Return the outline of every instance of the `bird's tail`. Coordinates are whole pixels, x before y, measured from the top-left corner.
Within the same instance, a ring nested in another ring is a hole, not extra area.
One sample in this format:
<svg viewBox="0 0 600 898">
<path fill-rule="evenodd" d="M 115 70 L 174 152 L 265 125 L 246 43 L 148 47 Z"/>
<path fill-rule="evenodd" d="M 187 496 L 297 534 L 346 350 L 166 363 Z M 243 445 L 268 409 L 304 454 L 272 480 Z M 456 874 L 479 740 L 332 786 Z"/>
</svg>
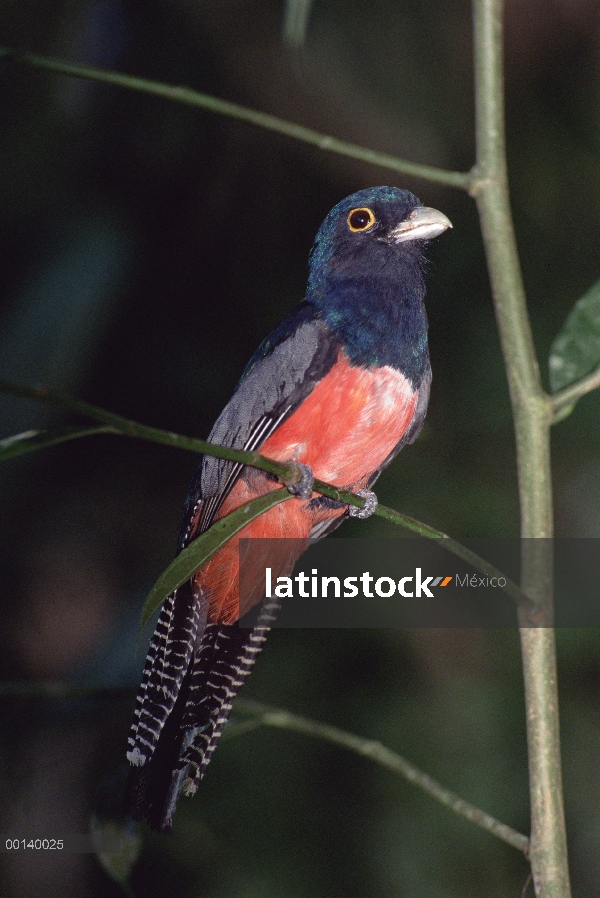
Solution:
<svg viewBox="0 0 600 898">
<path fill-rule="evenodd" d="M 171 832 L 173 816 L 179 796 L 194 794 L 206 770 L 229 716 L 234 698 L 251 670 L 268 634 L 269 626 L 277 613 L 278 605 L 274 602 L 263 608 L 255 627 L 243 628 L 236 625 L 206 624 L 201 641 L 182 680 L 176 700 L 161 729 L 155 746 L 148 760 L 130 769 L 125 801 L 127 812 L 135 819 L 145 818 L 154 829 L 166 833 Z"/>
</svg>

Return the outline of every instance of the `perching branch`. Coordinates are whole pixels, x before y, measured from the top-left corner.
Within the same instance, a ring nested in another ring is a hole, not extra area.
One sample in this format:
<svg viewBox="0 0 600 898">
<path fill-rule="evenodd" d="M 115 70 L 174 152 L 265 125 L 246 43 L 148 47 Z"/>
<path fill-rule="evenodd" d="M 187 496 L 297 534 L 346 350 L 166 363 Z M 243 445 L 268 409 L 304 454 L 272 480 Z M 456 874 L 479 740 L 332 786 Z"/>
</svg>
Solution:
<svg viewBox="0 0 600 898">
<path fill-rule="evenodd" d="M 266 457 L 257 452 L 238 450 L 147 426 L 85 402 L 48 389 L 44 386 L 19 385 L 0 380 L 0 392 L 60 406 L 81 415 L 104 423 L 104 428 L 85 428 L 78 432 L 70 430 L 67 439 L 98 433 L 119 434 L 245 464 L 272 474 L 287 486 L 298 481 L 299 471 L 297 464 L 279 462 Z M 532 601 L 513 581 L 484 559 L 444 533 L 426 524 L 383 505 L 379 505 L 374 513 L 388 522 L 401 526 L 418 536 L 437 540 L 445 549 L 489 578 L 503 578 L 506 582 L 501 589 L 521 607 L 532 614 L 535 609 Z M 181 583 L 205 562 L 201 538 L 193 541 L 170 565 L 152 590 L 153 596 L 163 578 L 171 583 L 163 596 L 161 602 L 177 584 L 169 581 L 169 574 L 174 570 Z M 314 490 L 337 501 L 363 508 L 364 498 L 315 478 Z M 59 442 L 53 435 L 45 444 L 41 433 L 32 432 L 33 450 Z M 265 501 L 265 497 L 259 497 L 240 507 L 232 515 L 248 513 L 261 501 Z M 28 434 L 20 434 L 5 441 L 11 449 L 25 442 Z M 214 552 L 240 528 L 225 535 L 223 542 L 212 545 L 210 551 Z M 179 568 L 189 558 L 197 560 L 190 563 L 189 570 L 184 576 Z"/>
</svg>

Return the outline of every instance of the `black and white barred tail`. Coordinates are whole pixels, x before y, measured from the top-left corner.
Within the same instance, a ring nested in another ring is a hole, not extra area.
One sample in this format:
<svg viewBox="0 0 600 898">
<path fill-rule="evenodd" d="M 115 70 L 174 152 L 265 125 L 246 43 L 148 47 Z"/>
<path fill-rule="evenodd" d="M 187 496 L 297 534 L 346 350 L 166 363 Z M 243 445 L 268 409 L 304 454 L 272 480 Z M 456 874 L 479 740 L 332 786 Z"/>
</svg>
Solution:
<svg viewBox="0 0 600 898">
<path fill-rule="evenodd" d="M 156 831 L 171 832 L 173 816 L 179 795 L 193 795 L 207 768 L 231 711 L 233 701 L 263 646 L 278 607 L 275 603 L 263 606 L 255 628 L 243 628 L 236 625 L 206 624 L 205 603 L 194 597 L 191 584 L 186 584 L 165 602 L 149 649 L 129 740 L 128 758 L 131 764 L 125 799 L 126 811 L 135 819 L 145 818 Z"/>
</svg>

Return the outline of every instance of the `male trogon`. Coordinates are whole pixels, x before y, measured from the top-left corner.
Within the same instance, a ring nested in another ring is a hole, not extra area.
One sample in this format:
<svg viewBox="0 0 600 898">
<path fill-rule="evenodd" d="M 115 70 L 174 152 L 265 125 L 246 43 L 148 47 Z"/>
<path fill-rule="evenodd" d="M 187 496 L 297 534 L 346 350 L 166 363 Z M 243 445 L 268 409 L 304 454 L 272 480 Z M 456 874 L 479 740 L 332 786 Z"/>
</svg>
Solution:
<svg viewBox="0 0 600 898">
<path fill-rule="evenodd" d="M 258 450 L 265 456 L 282 461 L 293 460 L 304 466 L 305 483 L 296 488 L 297 497 L 277 506 L 255 520 L 164 602 L 150 646 L 136 706 L 127 756 L 131 764 L 126 796 L 127 809 L 134 818 L 145 817 L 154 828 L 169 833 L 178 795 L 195 793 L 228 718 L 234 697 L 254 663 L 268 632 L 268 616 L 251 630 L 233 626 L 240 612 L 238 591 L 239 537 L 293 537 L 300 541 L 325 536 L 341 523 L 349 508 L 312 492 L 311 475 L 350 491 L 363 491 L 368 512 L 377 504 L 369 488 L 402 447 L 417 437 L 426 414 L 431 378 L 427 339 L 423 251 L 425 243 L 452 225 L 442 213 L 422 206 L 412 193 L 390 186 L 358 191 L 335 206 L 321 225 L 310 254 L 306 296 L 262 343 L 246 367 L 234 393 L 211 431 L 209 441 L 241 449 Z M 280 486 L 273 478 L 257 470 L 204 455 L 195 475 L 185 503 L 179 538 L 180 550 L 217 520 L 250 499 Z M 278 573 L 288 574 L 296 558 L 285 557 L 273 562 Z M 264 597 L 259 588 L 253 602 Z"/>
</svg>

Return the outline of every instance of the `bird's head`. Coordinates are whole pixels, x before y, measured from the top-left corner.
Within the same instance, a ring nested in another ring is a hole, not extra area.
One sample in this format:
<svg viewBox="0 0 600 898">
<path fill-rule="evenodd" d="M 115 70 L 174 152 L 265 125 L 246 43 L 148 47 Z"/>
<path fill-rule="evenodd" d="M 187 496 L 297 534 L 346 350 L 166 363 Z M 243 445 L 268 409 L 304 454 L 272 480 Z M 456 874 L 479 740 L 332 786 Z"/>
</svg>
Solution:
<svg viewBox="0 0 600 898">
<path fill-rule="evenodd" d="M 425 243 L 451 226 L 447 217 L 437 210 L 425 207 L 411 192 L 393 187 L 378 187 L 362 190 L 346 198 L 331 210 L 318 231 L 310 256 L 306 300 L 317 308 L 336 334 L 353 363 L 368 365 L 390 364 L 406 372 L 417 383 L 428 367 L 427 342 L 427 319 L 424 303 L 423 250 Z"/>
<path fill-rule="evenodd" d="M 439 211 L 423 206 L 411 192 L 393 187 L 376 187 L 358 191 L 337 204 L 327 215 L 316 236 L 309 262 L 309 291 L 319 291 L 325 281 L 349 278 L 372 279 L 381 276 L 387 278 L 409 275 L 412 268 L 420 270 L 423 244 L 452 226 L 449 219 Z"/>
</svg>

